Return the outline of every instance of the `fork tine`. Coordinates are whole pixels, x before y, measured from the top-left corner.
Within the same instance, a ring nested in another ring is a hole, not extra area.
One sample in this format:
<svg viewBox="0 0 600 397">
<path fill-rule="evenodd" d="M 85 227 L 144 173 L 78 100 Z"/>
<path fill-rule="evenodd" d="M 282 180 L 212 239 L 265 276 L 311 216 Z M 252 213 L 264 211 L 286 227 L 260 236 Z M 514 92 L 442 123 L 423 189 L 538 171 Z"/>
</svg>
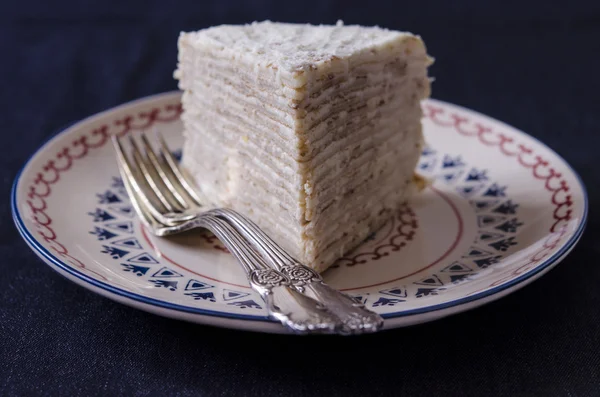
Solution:
<svg viewBox="0 0 600 397">
<path fill-rule="evenodd" d="M 180 186 L 185 194 L 193 201 L 196 206 L 202 206 L 202 201 L 192 186 L 194 185 L 188 180 L 186 176 L 179 168 L 177 161 L 171 153 L 164 139 L 160 133 L 156 132 L 156 135 L 160 145 L 160 154 L 167 166 L 164 169 L 167 175 L 168 175 L 175 186 Z"/>
<path fill-rule="evenodd" d="M 139 171 L 134 168 L 130 160 L 126 154 L 120 139 L 115 136 L 112 139 L 117 152 L 117 157 L 121 168 L 122 166 L 124 181 L 127 180 L 131 188 L 132 192 L 131 196 L 133 201 L 137 197 L 138 200 L 157 221 L 164 224 L 169 224 L 172 222 L 161 214 L 167 210 L 154 194 L 153 190 L 147 186 L 147 182 L 145 178 L 139 175 Z"/>
<path fill-rule="evenodd" d="M 188 209 L 191 205 L 181 195 L 179 189 L 174 186 L 171 180 L 167 175 L 163 166 L 159 160 L 155 152 L 146 135 L 147 134 L 141 134 L 141 139 L 144 146 L 145 152 L 149 160 L 148 168 L 152 168 L 157 178 L 159 178 L 162 184 L 172 196 L 171 198 L 176 202 L 172 203 L 180 210 Z"/>
<path fill-rule="evenodd" d="M 151 163 L 148 159 L 147 151 L 143 155 L 135 139 L 131 134 L 129 137 L 133 151 L 134 159 L 137 165 L 151 190 L 168 212 L 178 211 L 182 210 L 181 206 L 177 203 L 175 199 L 167 194 L 160 176 L 158 176 L 156 171 Z"/>
<path fill-rule="evenodd" d="M 124 175 L 125 173 L 122 166 L 120 162 L 118 162 L 120 171 L 126 191 L 127 191 L 130 198 L 131 203 L 138 216 L 144 225 L 153 232 L 162 226 L 162 225 L 155 220 L 144 206 L 139 197 L 135 191 L 132 187 L 128 178 Z"/>
</svg>

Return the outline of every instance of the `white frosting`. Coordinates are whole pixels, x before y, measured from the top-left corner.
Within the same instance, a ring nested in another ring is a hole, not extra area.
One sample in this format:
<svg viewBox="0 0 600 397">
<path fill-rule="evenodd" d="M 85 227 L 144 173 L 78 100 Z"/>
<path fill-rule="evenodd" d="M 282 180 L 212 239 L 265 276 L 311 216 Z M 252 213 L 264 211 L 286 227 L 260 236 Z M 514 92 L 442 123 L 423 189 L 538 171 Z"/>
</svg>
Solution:
<svg viewBox="0 0 600 397">
<path fill-rule="evenodd" d="M 318 25 L 279 23 L 266 21 L 243 25 L 222 25 L 190 33 L 181 33 L 193 46 L 200 47 L 207 45 L 218 47 L 240 56 L 249 55 L 254 59 L 257 65 L 271 65 L 291 73 L 296 71 L 305 70 L 322 62 L 330 60 L 335 57 L 345 59 L 359 52 L 381 47 L 405 37 L 416 37 L 409 33 L 390 30 L 378 27 L 366 27 L 355 25 L 345 25 L 340 21 L 335 25 Z"/>
</svg>

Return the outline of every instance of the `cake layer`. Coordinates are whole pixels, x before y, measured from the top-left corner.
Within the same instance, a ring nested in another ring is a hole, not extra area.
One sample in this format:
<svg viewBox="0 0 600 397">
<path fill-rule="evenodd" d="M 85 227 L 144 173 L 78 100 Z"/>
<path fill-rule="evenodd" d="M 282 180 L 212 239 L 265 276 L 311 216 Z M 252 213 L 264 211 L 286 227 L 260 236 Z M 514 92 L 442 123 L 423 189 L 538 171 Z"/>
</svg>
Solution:
<svg viewBox="0 0 600 397">
<path fill-rule="evenodd" d="M 366 145 L 356 152 L 356 156 L 352 158 L 342 159 L 342 164 L 351 163 L 354 167 L 342 167 L 336 159 L 330 159 L 329 164 L 324 164 L 323 169 L 333 168 L 330 173 L 325 174 L 326 179 L 315 183 L 310 182 L 310 186 L 304 186 L 304 192 L 310 189 L 310 194 L 306 201 L 307 212 L 311 214 L 315 211 L 319 211 L 319 207 L 313 208 L 312 203 L 319 203 L 325 207 L 335 196 L 360 187 L 370 174 L 381 175 L 386 169 L 395 172 L 393 165 L 404 158 L 413 151 L 411 145 L 399 146 L 398 143 L 406 140 L 402 135 L 392 135 L 391 139 L 387 141 L 387 145 L 381 146 Z M 282 170 L 275 167 L 270 163 L 273 159 L 248 151 L 237 154 L 245 165 L 243 173 L 253 174 L 253 183 L 261 189 L 276 193 L 281 205 L 288 207 L 296 203 L 302 196 L 298 191 L 299 181 L 291 181 L 282 174 Z M 195 135 L 194 139 L 190 140 L 190 148 L 200 145 L 208 153 L 215 150 L 219 150 L 220 145 L 214 146 L 200 135 Z M 206 180 L 211 171 L 202 165 L 194 167 L 200 169 L 199 175 Z M 200 150 L 194 149 L 195 154 Z M 302 215 L 297 214 L 300 220 Z"/>
<path fill-rule="evenodd" d="M 292 109 L 302 108 L 308 111 L 322 102 L 330 99 L 332 93 L 338 94 L 344 86 L 371 83 L 375 84 L 390 77 L 401 77 L 406 75 L 415 76 L 421 78 L 426 77 L 421 64 L 428 62 L 427 58 L 415 60 L 412 64 L 410 60 L 393 57 L 386 59 L 384 64 L 373 67 L 368 64 L 352 70 L 345 70 L 341 73 L 329 73 L 310 87 L 310 93 L 303 89 L 293 89 L 283 86 L 272 80 L 269 76 L 253 73 L 246 73 L 236 67 L 231 67 L 231 61 L 215 62 L 204 56 L 186 68 L 192 68 L 203 77 L 208 87 L 212 87 L 215 82 L 224 82 L 230 85 L 236 85 L 243 88 L 247 91 L 251 90 L 267 99 L 280 98 L 285 107 Z M 193 89 L 193 87 L 186 86 L 185 89 Z"/>
<path fill-rule="evenodd" d="M 311 155 L 316 155 L 326 148 L 326 144 L 333 142 L 339 142 L 340 146 L 344 144 L 343 138 L 357 139 L 351 135 L 354 128 L 360 128 L 377 118 L 381 123 L 410 122 L 410 117 L 417 121 L 421 118 L 421 110 L 418 103 L 405 103 L 407 98 L 399 97 L 391 100 L 385 104 L 369 109 L 363 105 L 361 109 L 354 109 L 348 106 L 347 111 L 341 111 L 329 117 L 330 123 L 322 123 L 323 129 L 329 133 L 321 133 L 320 129 L 314 128 L 306 139 L 310 144 L 310 150 L 298 160 L 305 161 L 311 160 Z M 282 147 L 286 145 L 284 141 L 294 137 L 280 120 L 275 119 L 272 114 L 265 114 L 262 110 L 230 99 L 225 106 L 225 98 L 216 95 L 205 98 L 196 98 L 195 106 L 202 107 L 204 112 L 216 112 L 227 117 L 223 117 L 224 122 L 236 120 L 231 124 L 257 131 L 256 120 L 260 120 L 259 124 L 265 124 L 269 131 L 277 131 L 280 139 L 275 139 Z M 248 139 L 248 134 L 242 133 L 238 139 Z M 246 109 L 250 109 L 250 114 L 244 113 Z M 355 123 L 353 119 L 359 119 Z M 185 114 L 184 118 L 190 116 Z"/>
<path fill-rule="evenodd" d="M 347 174 L 352 174 L 355 168 L 364 168 L 366 159 L 377 156 L 381 161 L 385 160 L 387 152 L 397 151 L 400 144 L 405 143 L 404 150 L 413 151 L 414 147 L 420 143 L 420 135 L 411 133 L 407 135 L 414 136 L 416 140 L 408 141 L 406 137 L 407 133 L 398 134 L 395 129 L 385 129 L 372 136 L 367 137 L 359 136 L 347 142 L 345 146 L 337 145 L 332 145 L 319 156 L 318 171 L 313 172 L 310 178 L 311 184 L 321 183 L 334 186 L 329 182 L 340 178 Z M 298 164 L 295 169 L 281 162 L 274 150 L 279 148 L 272 146 L 265 148 L 258 147 L 255 140 L 244 140 L 238 144 L 238 153 L 249 158 L 247 163 L 256 162 L 265 174 L 272 173 L 276 179 L 270 178 L 271 182 L 276 183 L 277 178 L 283 177 L 279 184 L 286 188 L 288 194 L 293 195 L 301 185 L 301 180 L 294 177 Z M 219 141 L 213 146 L 211 142 L 212 135 L 210 131 L 203 132 L 192 128 L 194 134 L 189 141 L 191 147 L 205 145 L 210 145 L 209 150 L 219 150 L 219 145 L 227 145 L 227 141 Z M 234 126 L 228 125 L 225 130 L 233 132 L 233 136 L 237 136 Z M 338 156 L 331 155 L 338 152 Z M 376 152 L 371 149 L 378 148 Z M 204 123 L 209 125 L 208 121 Z"/>
</svg>

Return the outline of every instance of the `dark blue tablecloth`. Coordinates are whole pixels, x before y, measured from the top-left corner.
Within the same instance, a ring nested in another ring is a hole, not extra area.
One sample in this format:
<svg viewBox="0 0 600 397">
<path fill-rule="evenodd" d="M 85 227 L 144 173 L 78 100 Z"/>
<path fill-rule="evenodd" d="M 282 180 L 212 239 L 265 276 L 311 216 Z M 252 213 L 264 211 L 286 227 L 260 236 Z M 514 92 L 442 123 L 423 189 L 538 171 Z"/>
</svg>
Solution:
<svg viewBox="0 0 600 397">
<path fill-rule="evenodd" d="M 309 5 L 302 1 L 132 1 L 106 0 L 101 2 L 67 1 L 3 1 L 0 8 L 0 112 L 2 193 L 0 227 L 0 396 L 35 395 L 328 395 L 586 396 L 600 395 L 600 224 L 594 207 L 600 198 L 598 163 L 600 144 L 600 2 L 596 1 L 373 1 L 318 1 Z M 176 59 L 177 33 L 223 23 L 239 23 L 266 19 L 295 22 L 334 23 L 338 20 L 408 30 L 421 34 L 435 58 L 433 97 L 476 109 L 533 134 L 564 156 L 582 176 L 590 193 L 591 219 L 581 243 L 561 265 L 523 290 L 482 308 L 432 323 L 359 338 L 317 338 L 261 335 L 206 327 L 165 319 L 113 303 L 71 283 L 43 264 L 19 237 L 11 220 L 8 197 L 12 179 L 31 153 L 56 129 L 80 118 L 140 96 L 176 89 L 172 74 Z"/>
</svg>

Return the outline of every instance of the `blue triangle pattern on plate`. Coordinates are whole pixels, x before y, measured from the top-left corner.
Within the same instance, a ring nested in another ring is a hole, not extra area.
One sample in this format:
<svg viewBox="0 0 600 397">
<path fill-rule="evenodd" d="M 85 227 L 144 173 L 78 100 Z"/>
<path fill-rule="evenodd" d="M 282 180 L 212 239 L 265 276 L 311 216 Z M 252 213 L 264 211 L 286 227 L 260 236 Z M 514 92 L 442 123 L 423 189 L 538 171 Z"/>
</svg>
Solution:
<svg viewBox="0 0 600 397">
<path fill-rule="evenodd" d="M 386 289 L 378 292 L 382 294 L 403 298 L 407 298 L 407 292 L 406 288 L 399 287 L 395 287 L 395 288 Z"/>
<path fill-rule="evenodd" d="M 463 171 L 457 171 L 459 172 L 454 172 L 442 174 L 439 178 L 440 178 L 446 182 L 447 183 L 452 183 L 456 181 L 463 173 Z"/>
<path fill-rule="evenodd" d="M 134 263 L 153 264 L 157 264 L 161 263 L 149 254 L 145 252 L 128 259 L 127 261 L 130 262 Z"/>
<path fill-rule="evenodd" d="M 122 250 L 118 248 L 110 246 L 102 245 L 103 249 L 100 253 L 105 253 L 110 255 L 113 259 L 118 259 L 122 258 L 128 254 L 129 254 L 129 251 Z"/>
<path fill-rule="evenodd" d="M 450 274 L 450 279 L 451 283 L 458 283 L 462 281 L 466 281 L 470 276 L 469 274 L 452 274 L 451 276 Z"/>
<path fill-rule="evenodd" d="M 481 228 L 488 227 L 494 225 L 503 221 L 507 218 L 506 217 L 498 215 L 492 215 L 487 214 L 483 215 L 478 215 L 477 219 L 478 225 Z"/>
<path fill-rule="evenodd" d="M 102 209 L 98 208 L 93 212 L 88 212 L 88 215 L 92 216 L 94 222 L 103 222 L 116 219 L 116 218 L 106 211 Z"/>
<path fill-rule="evenodd" d="M 492 255 L 492 253 L 476 247 L 472 247 L 467 250 L 467 251 L 465 255 L 462 256 L 465 258 L 478 258 L 487 256 Z"/>
<path fill-rule="evenodd" d="M 467 182 L 474 181 L 483 181 L 488 180 L 487 174 L 487 170 L 479 170 L 473 167 L 467 176 L 466 179 Z"/>
<path fill-rule="evenodd" d="M 436 296 L 440 294 L 438 293 L 446 289 L 443 288 L 419 288 L 415 295 L 416 298 L 420 298 L 428 296 Z"/>
<path fill-rule="evenodd" d="M 413 283 L 419 285 L 436 286 L 443 286 L 444 284 L 439 278 L 439 277 L 435 275 L 431 275 L 417 282 Z"/>
<path fill-rule="evenodd" d="M 108 189 L 105 193 L 99 194 L 96 195 L 100 204 L 111 204 L 121 202 L 121 200 L 116 194 L 109 190 Z"/>
<path fill-rule="evenodd" d="M 489 209 L 495 206 L 499 201 L 500 200 L 471 200 L 470 203 L 474 208 L 477 212 L 484 211 Z"/>
<path fill-rule="evenodd" d="M 480 232 L 478 237 L 478 241 L 489 241 L 498 239 L 504 237 L 504 234 L 499 233 L 487 232 Z"/>
<path fill-rule="evenodd" d="M 430 171 L 434 169 L 437 162 L 437 159 L 434 158 L 430 160 L 422 162 L 419 166 L 419 169 L 422 171 Z"/>
<path fill-rule="evenodd" d="M 477 185 L 461 186 L 457 188 L 458 193 L 462 196 L 466 198 L 472 197 L 474 195 L 484 187 L 486 185 L 480 184 Z"/>
<path fill-rule="evenodd" d="M 111 244 L 123 247 L 131 248 L 136 249 L 144 249 L 135 237 L 129 237 L 127 238 L 115 241 L 112 241 Z"/>
<path fill-rule="evenodd" d="M 173 270 L 166 267 L 163 267 L 152 275 L 152 277 L 173 278 L 178 277 L 182 277 L 184 276 L 180 274 Z"/>
<path fill-rule="evenodd" d="M 386 306 L 393 306 L 397 304 L 398 303 L 405 302 L 405 300 L 401 299 L 380 297 L 377 301 L 372 304 L 373 307 Z"/>
<path fill-rule="evenodd" d="M 117 234 L 102 228 L 96 227 L 94 227 L 94 230 L 89 232 L 91 234 L 96 235 L 96 236 L 99 241 L 103 241 L 108 240 L 117 236 L 119 236 Z"/>
<path fill-rule="evenodd" d="M 442 269 L 440 272 L 449 273 L 459 273 L 470 272 L 473 270 L 466 265 L 460 262 L 456 261 Z"/>
<path fill-rule="evenodd" d="M 502 257 L 500 256 L 493 256 L 491 257 L 484 258 L 480 259 L 477 259 L 473 261 L 478 267 L 484 269 L 494 264 L 499 262 Z"/>
<path fill-rule="evenodd" d="M 519 227 L 523 225 L 523 223 L 519 222 L 517 218 L 514 218 L 510 220 L 505 222 L 500 225 L 495 227 L 495 229 L 500 230 L 504 232 L 511 233 L 515 233 Z"/>
<path fill-rule="evenodd" d="M 194 279 L 190 279 L 187 284 L 185 288 L 186 291 L 200 290 L 203 289 L 213 288 L 214 286 Z"/>
<path fill-rule="evenodd" d="M 182 151 L 181 149 L 177 149 L 177 150 L 172 151 L 172 155 L 174 156 L 177 161 L 181 161 L 182 157 Z"/>
<path fill-rule="evenodd" d="M 178 281 L 156 280 L 148 280 L 153 283 L 154 283 L 155 287 L 163 287 L 168 289 L 171 291 L 175 291 L 177 288 Z"/>
<path fill-rule="evenodd" d="M 448 155 L 444 155 L 442 167 L 444 168 L 459 167 L 465 165 L 462 161 L 461 156 L 452 157 Z"/>
<path fill-rule="evenodd" d="M 138 276 L 142 276 L 142 275 L 146 274 L 149 269 L 148 267 L 144 267 L 130 264 L 124 264 L 124 263 L 120 265 L 124 267 L 123 271 L 128 272 L 130 272 Z"/>
<path fill-rule="evenodd" d="M 185 295 L 191 296 L 194 300 L 203 300 L 212 302 L 216 302 L 216 299 L 213 292 L 193 292 L 189 293 L 185 293 Z"/>
<path fill-rule="evenodd" d="M 114 230 L 131 234 L 133 233 L 133 223 L 130 221 L 126 221 L 122 222 L 117 222 L 107 223 L 103 225 L 113 230 Z"/>
<path fill-rule="evenodd" d="M 436 153 L 436 151 L 430 147 L 424 147 L 421 153 L 422 156 L 428 156 Z"/>
<path fill-rule="evenodd" d="M 121 205 L 119 206 L 111 206 L 107 208 L 112 211 L 118 213 L 127 217 L 132 218 L 134 215 L 134 211 L 133 207 L 126 205 Z"/>
<path fill-rule="evenodd" d="M 254 300 L 245 300 L 247 301 L 243 301 L 231 302 L 227 304 L 230 305 L 236 306 L 242 309 L 252 308 L 257 309 L 261 309 L 261 306 L 257 304 Z"/>
<path fill-rule="evenodd" d="M 113 175 L 112 180 L 111 187 L 116 188 L 124 188 L 124 183 L 122 179 L 122 178 L 114 176 Z"/>
<path fill-rule="evenodd" d="M 493 243 L 487 244 L 497 250 L 504 252 L 507 251 L 509 247 L 516 245 L 517 243 L 518 242 L 514 241 L 514 237 L 510 237 L 506 239 L 504 239 Z"/>
<path fill-rule="evenodd" d="M 506 215 L 511 214 L 515 214 L 517 209 L 519 205 L 512 202 L 512 200 L 508 200 L 502 204 L 495 209 L 494 208 L 494 212 L 504 214 Z"/>
<path fill-rule="evenodd" d="M 353 295 L 352 298 L 358 302 L 364 304 L 366 304 L 368 297 L 360 295 Z"/>
<path fill-rule="evenodd" d="M 495 183 L 493 185 L 489 187 L 485 193 L 483 194 L 484 196 L 497 197 L 504 197 L 505 195 L 506 186 L 501 186 Z"/>
<path fill-rule="evenodd" d="M 224 289 L 223 292 L 223 299 L 224 301 L 228 301 L 238 299 L 250 295 L 250 293 L 243 292 L 226 289 Z"/>
</svg>

